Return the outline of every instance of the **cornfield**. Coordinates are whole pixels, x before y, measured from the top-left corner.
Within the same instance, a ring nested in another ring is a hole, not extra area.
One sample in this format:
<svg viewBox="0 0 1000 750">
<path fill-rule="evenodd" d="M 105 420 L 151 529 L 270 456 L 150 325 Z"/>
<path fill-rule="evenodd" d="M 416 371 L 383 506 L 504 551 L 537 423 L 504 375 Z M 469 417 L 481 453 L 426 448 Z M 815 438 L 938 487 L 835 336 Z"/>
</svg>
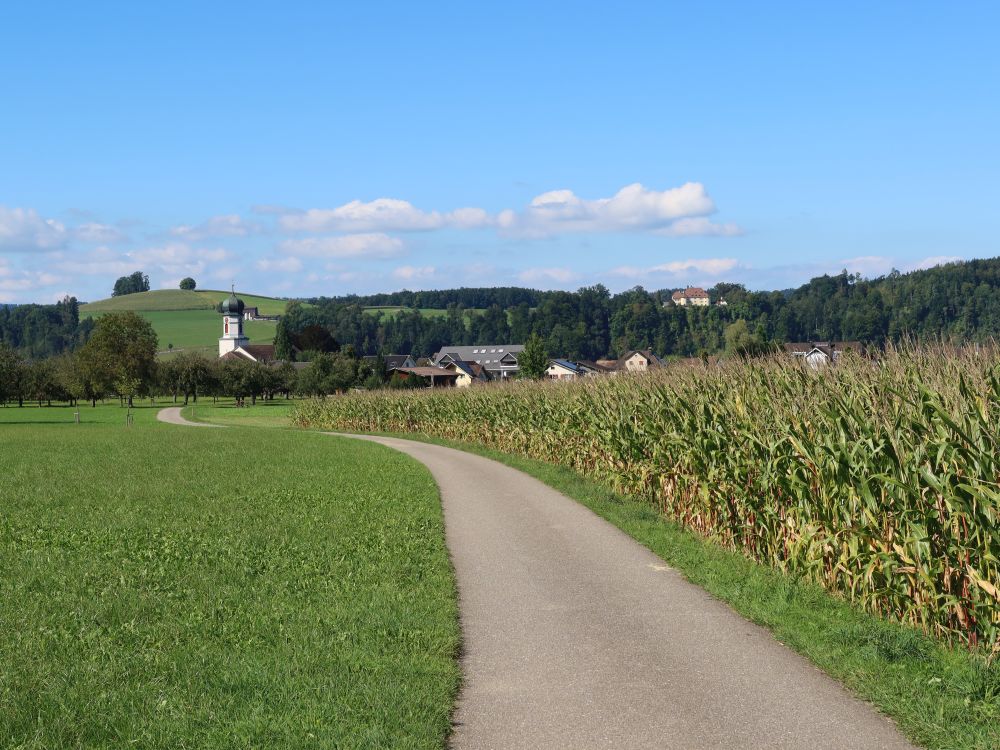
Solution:
<svg viewBox="0 0 1000 750">
<path fill-rule="evenodd" d="M 818 372 L 784 360 L 736 362 L 709 369 L 668 368 L 645 374 L 595 378 L 569 383 L 529 383 L 418 392 L 376 391 L 301 403 L 294 418 L 299 425 L 356 432 L 414 432 L 471 443 L 572 467 L 621 493 L 654 503 L 663 515 L 722 545 L 838 593 L 871 612 L 912 625 L 950 641 L 1000 650 L 1000 457 L 997 452 L 1000 411 L 1000 350 L 950 351 L 941 347 L 890 351 L 876 361 L 854 358 Z"/>
</svg>

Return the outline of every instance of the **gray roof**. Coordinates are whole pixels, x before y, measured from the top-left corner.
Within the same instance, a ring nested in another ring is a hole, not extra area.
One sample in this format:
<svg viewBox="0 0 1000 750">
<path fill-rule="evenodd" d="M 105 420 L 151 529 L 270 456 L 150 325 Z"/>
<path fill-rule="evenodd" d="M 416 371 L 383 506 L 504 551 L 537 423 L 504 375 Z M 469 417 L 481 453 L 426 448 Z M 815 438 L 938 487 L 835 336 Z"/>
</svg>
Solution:
<svg viewBox="0 0 1000 750">
<path fill-rule="evenodd" d="M 550 359 L 550 365 L 553 364 L 563 367 L 563 368 L 575 373 L 580 373 L 581 367 L 577 363 L 564 359 Z"/>
<path fill-rule="evenodd" d="M 405 366 L 406 361 L 410 359 L 412 355 L 394 354 L 386 354 L 382 356 L 387 370 L 397 369 L 401 367 Z M 361 358 L 364 361 L 373 364 L 377 362 L 378 355 L 368 355 Z"/>
<path fill-rule="evenodd" d="M 524 345 L 497 344 L 498 345 L 446 346 L 433 356 L 433 363 L 438 364 L 446 356 L 455 361 L 474 362 L 481 365 L 488 370 L 500 370 L 505 367 L 510 368 L 516 367 L 516 356 L 524 349 Z M 515 362 L 508 364 L 499 362 L 507 355 L 513 355 Z"/>
</svg>

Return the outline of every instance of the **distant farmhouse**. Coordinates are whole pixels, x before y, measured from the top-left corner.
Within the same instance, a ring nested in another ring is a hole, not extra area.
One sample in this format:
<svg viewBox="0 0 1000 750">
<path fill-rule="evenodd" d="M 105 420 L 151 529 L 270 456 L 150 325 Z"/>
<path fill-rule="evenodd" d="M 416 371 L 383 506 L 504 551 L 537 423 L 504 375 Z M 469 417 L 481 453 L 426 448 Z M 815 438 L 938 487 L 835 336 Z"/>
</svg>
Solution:
<svg viewBox="0 0 1000 750">
<path fill-rule="evenodd" d="M 709 294 L 703 288 L 697 287 L 687 287 L 685 290 L 674 292 L 671 297 L 671 302 L 676 305 L 681 306 L 708 306 L 710 302 Z"/>
<path fill-rule="evenodd" d="M 784 350 L 795 359 L 803 361 L 814 369 L 837 363 L 844 353 L 851 352 L 862 355 L 864 351 L 863 345 L 856 341 L 843 341 L 841 342 L 813 342 L 789 343 L 784 345 Z"/>
<path fill-rule="evenodd" d="M 616 362 L 614 372 L 644 372 L 662 366 L 662 360 L 649 350 L 637 350 L 628 352 Z"/>
<path fill-rule="evenodd" d="M 279 315 L 261 315 L 259 312 L 258 307 L 254 306 L 255 307 L 244 307 L 243 314 L 243 319 L 249 321 L 279 321 L 281 316 Z"/>
</svg>

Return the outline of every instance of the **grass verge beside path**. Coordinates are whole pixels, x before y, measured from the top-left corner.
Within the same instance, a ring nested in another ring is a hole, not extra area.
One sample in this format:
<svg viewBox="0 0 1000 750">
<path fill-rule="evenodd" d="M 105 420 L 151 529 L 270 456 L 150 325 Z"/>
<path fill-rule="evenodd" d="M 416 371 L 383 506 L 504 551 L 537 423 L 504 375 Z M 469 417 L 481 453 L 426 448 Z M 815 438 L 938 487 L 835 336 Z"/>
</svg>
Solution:
<svg viewBox="0 0 1000 750">
<path fill-rule="evenodd" d="M 118 406 L 80 407 L 82 424 L 75 424 L 72 407 L 0 409 L 0 723 L 0 748 L 217 748 L 248 747 L 441 748 L 450 728 L 450 714 L 459 679 L 457 608 L 437 489 L 428 471 L 409 457 L 373 444 L 295 431 L 200 430 L 156 423 L 154 414 L 165 405 L 138 407 L 131 427 Z"/>
<path fill-rule="evenodd" d="M 202 399 L 198 404 L 192 403 L 182 410 L 183 417 L 191 421 L 217 424 L 227 426 L 265 427 L 292 429 L 290 416 L 296 400 L 277 399 L 270 401 L 259 400 L 255 405 L 236 408 L 231 399 L 214 403 L 209 399 Z"/>
<path fill-rule="evenodd" d="M 884 621 L 856 609 L 817 586 L 805 583 L 703 540 L 663 518 L 647 504 L 623 498 L 567 468 L 470 445 L 413 434 L 400 434 L 392 436 L 442 445 L 487 457 L 528 474 L 578 501 L 634 538 L 681 572 L 686 577 L 752 621 L 770 629 L 776 637 L 892 718 L 912 741 L 936 750 L 995 750 L 1000 747 L 1000 662 L 988 663 L 983 655 L 949 648 L 905 626 Z"/>
</svg>

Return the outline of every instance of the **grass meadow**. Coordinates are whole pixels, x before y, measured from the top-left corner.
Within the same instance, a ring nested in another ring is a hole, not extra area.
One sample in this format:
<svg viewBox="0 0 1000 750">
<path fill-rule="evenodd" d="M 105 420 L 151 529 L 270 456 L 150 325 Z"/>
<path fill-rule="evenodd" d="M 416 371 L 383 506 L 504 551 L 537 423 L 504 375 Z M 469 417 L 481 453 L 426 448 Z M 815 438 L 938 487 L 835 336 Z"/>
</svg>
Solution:
<svg viewBox="0 0 1000 750">
<path fill-rule="evenodd" d="M 154 407 L 135 408 L 135 424 L 126 428 L 123 408 L 110 406 L 80 407 L 81 423 L 76 425 L 73 408 L 0 408 L 0 705 L 0 746 L 7 748 L 438 748 L 443 744 L 459 679 L 456 657 L 459 643 L 454 583 L 446 551 L 437 490 L 427 470 L 409 458 L 376 445 L 305 432 L 248 429 L 204 430 L 157 424 Z"/>
<path fill-rule="evenodd" d="M 194 310 L 214 310 L 217 304 L 230 295 L 230 291 L 214 290 L 190 290 L 171 289 L 167 290 L 156 290 L 109 298 L 82 305 L 80 311 L 82 317 L 98 313 L 132 310 L 138 312 Z M 249 306 L 256 306 L 263 315 L 281 315 L 288 301 L 275 298 L 245 294 L 241 292 L 237 295 Z"/>
</svg>

